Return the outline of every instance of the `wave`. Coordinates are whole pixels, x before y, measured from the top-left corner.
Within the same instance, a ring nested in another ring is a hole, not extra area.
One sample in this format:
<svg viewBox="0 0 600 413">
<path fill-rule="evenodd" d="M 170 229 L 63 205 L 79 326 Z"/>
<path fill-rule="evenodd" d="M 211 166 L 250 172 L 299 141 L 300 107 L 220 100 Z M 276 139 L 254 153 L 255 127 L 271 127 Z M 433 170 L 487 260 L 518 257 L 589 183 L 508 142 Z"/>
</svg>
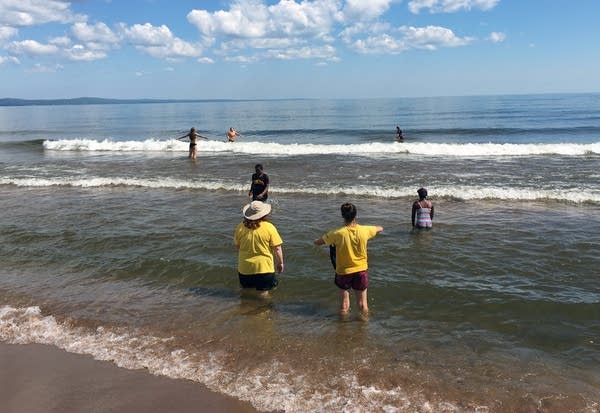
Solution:
<svg viewBox="0 0 600 413">
<path fill-rule="evenodd" d="M 12 185 L 20 187 L 74 187 L 87 188 L 110 187 L 135 187 L 161 189 L 217 190 L 241 192 L 247 191 L 247 185 L 205 180 L 193 181 L 170 178 L 159 178 L 151 179 L 116 177 L 88 177 L 84 179 L 70 178 L 21 178 L 1 177 L 0 185 Z M 464 200 L 546 201 L 553 201 L 577 203 L 600 203 L 600 191 L 591 190 L 571 189 L 542 189 L 530 187 L 508 187 L 451 185 L 438 187 L 433 186 L 427 187 L 432 199 L 446 198 Z M 339 186 L 321 187 L 288 187 L 272 186 L 271 190 L 273 194 L 341 195 L 366 196 L 381 198 L 414 198 L 414 186 L 391 187 L 359 185 L 343 187 Z"/>
<path fill-rule="evenodd" d="M 405 154 L 427 156 L 464 157 L 488 157 L 535 156 L 548 155 L 577 156 L 600 155 L 600 142 L 585 144 L 570 143 L 538 144 L 488 143 L 427 143 L 423 142 L 409 143 L 384 143 L 376 142 L 356 144 L 322 144 L 294 143 L 284 144 L 273 142 L 240 142 L 233 143 L 210 140 L 200 142 L 198 151 L 209 153 L 233 153 L 290 156 L 313 155 L 357 155 L 392 156 Z M 143 141 L 125 141 L 77 139 L 73 140 L 47 140 L 42 143 L 46 150 L 61 151 L 99 151 L 122 152 L 184 152 L 188 150 L 188 143 L 175 140 L 148 139 Z"/>
<path fill-rule="evenodd" d="M 0 148 L 5 149 L 20 149 L 41 150 L 45 141 L 44 139 L 31 139 L 33 140 L 15 141 L 8 141 L 0 142 Z"/>
<path fill-rule="evenodd" d="M 152 374 L 202 383 L 212 390 L 250 402 L 258 410 L 296 412 L 346 411 L 347 401 L 353 398 L 352 411 L 409 411 L 420 410 L 419 405 L 428 411 L 454 406 L 447 402 L 435 402 L 426 400 L 418 393 L 410 395 L 398 386 L 387 389 L 361 385 L 359 377 L 350 372 L 339 378 L 349 385 L 347 391 L 341 391 L 323 383 L 316 389 L 304 380 L 304 373 L 287 366 L 284 361 L 272 360 L 253 362 L 251 368 L 235 374 L 228 370 L 226 351 L 200 353 L 173 346 L 173 338 L 162 338 L 136 330 L 100 326 L 95 329 L 88 329 L 74 326 L 69 322 L 60 323 L 53 315 L 44 315 L 38 306 L 18 308 L 6 305 L 0 307 L 0 342 L 12 344 L 28 344 L 33 343 L 51 345 L 72 353 L 90 355 L 98 360 L 111 362 L 124 369 L 145 369 Z"/>
</svg>

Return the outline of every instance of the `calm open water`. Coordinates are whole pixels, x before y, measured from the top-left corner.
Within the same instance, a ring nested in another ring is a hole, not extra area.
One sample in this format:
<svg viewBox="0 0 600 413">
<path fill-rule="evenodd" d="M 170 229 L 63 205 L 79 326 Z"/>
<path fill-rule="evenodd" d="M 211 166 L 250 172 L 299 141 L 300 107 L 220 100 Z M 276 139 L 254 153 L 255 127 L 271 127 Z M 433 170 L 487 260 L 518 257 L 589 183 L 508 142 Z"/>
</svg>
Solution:
<svg viewBox="0 0 600 413">
<path fill-rule="evenodd" d="M 200 381 L 213 389 L 249 401 L 260 410 L 310 411 L 463 412 L 598 412 L 600 402 L 600 94 L 405 99 L 251 101 L 121 105 L 0 107 L 0 341 L 12 343 L 44 343 L 112 362 L 126 368 L 147 368 L 151 373 Z M 273 220 L 284 240 L 286 271 L 269 301 L 240 296 L 232 234 L 240 219 L 254 165 L 262 162 L 272 181 Z M 337 316 L 338 298 L 327 249 L 313 247 L 312 240 L 341 224 L 339 205 L 348 200 L 358 205 L 360 223 L 385 226 L 384 232 L 369 243 L 371 316 L 367 321 Z M 413 232 L 410 225 L 411 205 L 420 186 L 426 186 L 436 209 L 433 231 Z M 193 125 L 211 141 L 200 141 L 198 161 L 187 160 L 187 143 L 174 141 Z M 225 131 L 232 125 L 245 135 L 235 144 L 224 143 Z M 405 144 L 394 143 L 396 124 L 404 130 Z"/>
</svg>

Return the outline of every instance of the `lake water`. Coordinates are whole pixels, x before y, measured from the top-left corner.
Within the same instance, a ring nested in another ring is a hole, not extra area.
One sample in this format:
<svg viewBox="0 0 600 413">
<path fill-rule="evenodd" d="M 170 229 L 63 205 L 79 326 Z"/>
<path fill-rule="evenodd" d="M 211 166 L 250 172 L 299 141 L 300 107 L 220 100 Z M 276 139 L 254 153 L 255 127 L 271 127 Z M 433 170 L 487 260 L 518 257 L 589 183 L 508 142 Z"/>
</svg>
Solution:
<svg viewBox="0 0 600 413">
<path fill-rule="evenodd" d="M 114 105 L 0 107 L 0 341 L 12 343 L 44 343 L 112 362 L 125 368 L 147 368 L 151 373 L 199 381 L 214 390 L 249 401 L 260 410 L 310 411 L 463 412 L 567 411 L 598 412 L 600 401 L 600 94 L 405 99 L 252 101 Z M 271 179 L 272 220 L 284 240 L 286 272 L 267 301 L 240 295 L 232 236 L 246 201 L 254 164 L 261 162 Z M 357 204 L 359 224 L 382 225 L 385 232 L 369 242 L 369 320 L 358 318 L 354 302 L 350 317 L 341 318 L 327 249 L 314 247 L 311 240 L 342 224 L 338 207 L 347 200 Z M 433 230 L 421 232 L 411 230 L 410 209 L 420 186 L 426 186 L 436 210 Z M 198 161 L 187 160 L 187 143 L 174 140 L 193 126 L 211 140 L 199 142 Z M 225 142 L 225 131 L 232 125 L 245 135 L 232 144 Z M 405 143 L 395 143 L 395 125 L 403 128 Z"/>
</svg>

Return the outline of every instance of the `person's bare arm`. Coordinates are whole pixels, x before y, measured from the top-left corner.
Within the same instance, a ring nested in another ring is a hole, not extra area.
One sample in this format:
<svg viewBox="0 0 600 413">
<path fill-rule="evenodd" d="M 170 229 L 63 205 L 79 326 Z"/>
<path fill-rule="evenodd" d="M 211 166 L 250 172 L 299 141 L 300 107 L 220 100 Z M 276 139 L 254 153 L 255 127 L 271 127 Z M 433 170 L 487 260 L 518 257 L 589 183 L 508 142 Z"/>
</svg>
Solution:
<svg viewBox="0 0 600 413">
<path fill-rule="evenodd" d="M 324 245 L 325 245 L 325 242 L 321 236 L 320 238 L 316 239 L 313 241 L 315 245 L 319 246 Z"/>
<path fill-rule="evenodd" d="M 284 263 L 282 246 L 280 245 L 272 247 L 273 252 L 275 256 L 276 262 L 276 268 L 278 273 L 282 273 L 284 270 Z"/>
<path fill-rule="evenodd" d="M 415 202 L 412 207 L 412 212 L 411 219 L 413 228 L 415 225 L 415 221 L 416 213 L 418 208 L 418 204 Z"/>
</svg>

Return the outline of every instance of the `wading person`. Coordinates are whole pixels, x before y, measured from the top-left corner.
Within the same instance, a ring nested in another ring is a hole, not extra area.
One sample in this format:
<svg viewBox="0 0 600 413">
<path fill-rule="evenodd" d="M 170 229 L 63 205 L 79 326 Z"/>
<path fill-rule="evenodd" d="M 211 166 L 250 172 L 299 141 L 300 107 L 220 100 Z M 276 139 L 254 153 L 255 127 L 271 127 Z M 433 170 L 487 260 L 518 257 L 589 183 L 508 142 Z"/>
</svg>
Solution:
<svg viewBox="0 0 600 413">
<path fill-rule="evenodd" d="M 235 142 L 236 138 L 243 135 L 238 132 L 232 127 L 230 127 L 226 135 L 228 143 L 229 142 Z"/>
<path fill-rule="evenodd" d="M 434 207 L 431 201 L 427 200 L 428 193 L 426 188 L 419 188 L 417 192 L 419 196 L 419 200 L 415 201 L 412 206 L 412 212 L 411 216 L 412 226 L 416 228 L 431 228 L 434 215 Z"/>
<path fill-rule="evenodd" d="M 186 138 L 190 139 L 189 140 L 189 153 L 188 157 L 191 159 L 195 160 L 197 156 L 197 138 L 207 139 L 207 138 L 197 133 L 195 128 L 193 127 L 192 127 L 189 132 L 182 136 L 176 139 L 180 140 Z"/>
<path fill-rule="evenodd" d="M 255 172 L 251 178 L 251 186 L 249 192 L 249 196 L 251 196 L 252 200 L 267 201 L 268 197 L 269 183 L 269 179 L 268 174 L 264 173 L 262 164 L 255 164 Z"/>
<path fill-rule="evenodd" d="M 238 250 L 238 271 L 239 281 L 242 288 L 251 288 L 261 291 L 264 295 L 277 286 L 278 282 L 275 272 L 280 273 L 284 272 L 284 265 L 282 245 L 283 242 L 275 226 L 269 220 L 269 215 L 271 211 L 271 205 L 258 201 L 253 201 L 242 208 L 243 220 L 237 227 L 234 234 L 234 242 Z"/>
<path fill-rule="evenodd" d="M 344 220 L 344 226 L 329 232 L 314 241 L 314 245 L 329 245 L 335 247 L 335 284 L 340 290 L 340 314 L 347 315 L 350 309 L 350 288 L 355 291 L 357 305 L 362 315 L 367 315 L 369 310 L 367 301 L 368 273 L 367 241 L 383 231 L 382 226 L 369 226 L 359 225 L 356 220 L 357 212 L 356 206 L 348 202 L 341 205 L 341 214 Z"/>
</svg>

